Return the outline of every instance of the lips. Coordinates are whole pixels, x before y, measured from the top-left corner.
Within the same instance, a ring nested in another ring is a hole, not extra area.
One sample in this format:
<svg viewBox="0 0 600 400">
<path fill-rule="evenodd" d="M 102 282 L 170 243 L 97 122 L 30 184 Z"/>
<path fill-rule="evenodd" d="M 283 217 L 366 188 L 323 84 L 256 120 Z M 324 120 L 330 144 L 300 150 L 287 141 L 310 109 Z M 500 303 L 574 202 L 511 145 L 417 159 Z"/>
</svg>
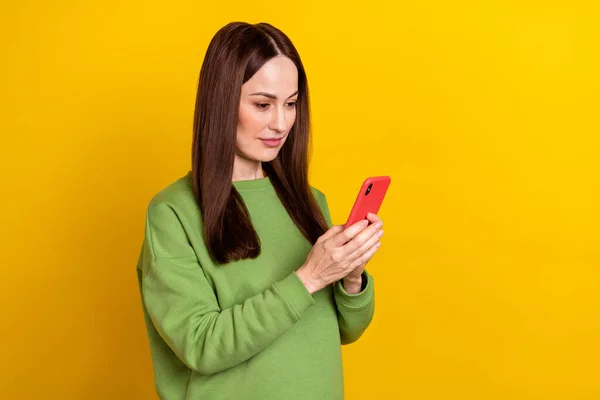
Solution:
<svg viewBox="0 0 600 400">
<path fill-rule="evenodd" d="M 279 146 L 283 138 L 270 138 L 266 139 L 259 139 L 268 147 L 275 147 Z"/>
</svg>

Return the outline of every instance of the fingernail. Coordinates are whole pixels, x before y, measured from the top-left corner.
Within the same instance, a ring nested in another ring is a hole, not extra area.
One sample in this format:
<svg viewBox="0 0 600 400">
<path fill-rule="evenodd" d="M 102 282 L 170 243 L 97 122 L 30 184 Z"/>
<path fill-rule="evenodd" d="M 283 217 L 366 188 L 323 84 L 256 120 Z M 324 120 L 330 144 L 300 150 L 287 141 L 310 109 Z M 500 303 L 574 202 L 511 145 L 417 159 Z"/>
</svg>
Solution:
<svg viewBox="0 0 600 400">
<path fill-rule="evenodd" d="M 384 232 L 382 229 L 381 231 L 379 231 L 378 235 L 379 237 L 383 236 Z"/>
<path fill-rule="evenodd" d="M 382 242 L 378 242 L 376 246 L 376 248 L 379 248 L 381 246 Z"/>
</svg>

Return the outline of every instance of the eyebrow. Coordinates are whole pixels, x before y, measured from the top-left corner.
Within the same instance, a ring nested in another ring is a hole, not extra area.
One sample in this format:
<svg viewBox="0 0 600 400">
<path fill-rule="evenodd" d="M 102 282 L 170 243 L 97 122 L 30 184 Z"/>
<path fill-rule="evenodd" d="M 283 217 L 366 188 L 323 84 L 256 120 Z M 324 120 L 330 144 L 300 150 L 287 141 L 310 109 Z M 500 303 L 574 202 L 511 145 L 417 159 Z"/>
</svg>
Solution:
<svg viewBox="0 0 600 400">
<path fill-rule="evenodd" d="M 276 100 L 277 100 L 277 96 L 276 95 L 264 92 L 259 92 L 255 93 L 249 95 L 251 96 L 253 96 L 257 95 L 264 96 L 271 99 Z M 287 98 L 288 99 L 294 96 L 300 92 L 298 91 L 296 91 Z"/>
</svg>

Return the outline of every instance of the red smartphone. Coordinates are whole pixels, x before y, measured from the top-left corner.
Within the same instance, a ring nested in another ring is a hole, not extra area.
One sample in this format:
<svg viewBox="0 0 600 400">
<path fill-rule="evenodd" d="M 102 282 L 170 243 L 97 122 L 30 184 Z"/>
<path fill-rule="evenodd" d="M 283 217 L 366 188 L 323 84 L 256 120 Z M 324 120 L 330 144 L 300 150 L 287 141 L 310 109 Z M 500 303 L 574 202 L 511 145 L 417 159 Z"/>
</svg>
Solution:
<svg viewBox="0 0 600 400">
<path fill-rule="evenodd" d="M 369 177 L 364 181 L 356 199 L 344 228 L 346 228 L 359 221 L 367 218 L 367 214 L 370 213 L 377 214 L 381 206 L 388 188 L 391 182 L 391 177 L 387 176 L 379 176 L 375 177 Z"/>
</svg>

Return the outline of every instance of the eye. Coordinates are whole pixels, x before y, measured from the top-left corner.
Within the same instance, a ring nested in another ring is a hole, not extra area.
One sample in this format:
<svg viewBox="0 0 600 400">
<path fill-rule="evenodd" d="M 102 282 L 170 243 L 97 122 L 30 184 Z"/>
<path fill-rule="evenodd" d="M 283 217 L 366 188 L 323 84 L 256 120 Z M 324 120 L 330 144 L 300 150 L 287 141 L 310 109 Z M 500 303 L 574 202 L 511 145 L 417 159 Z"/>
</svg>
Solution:
<svg viewBox="0 0 600 400">
<path fill-rule="evenodd" d="M 289 108 L 295 108 L 297 103 L 296 101 L 292 102 L 289 102 L 285 105 Z"/>
<path fill-rule="evenodd" d="M 256 103 L 257 108 L 259 108 L 261 110 L 266 110 L 268 108 L 270 104 L 266 103 Z"/>
</svg>

